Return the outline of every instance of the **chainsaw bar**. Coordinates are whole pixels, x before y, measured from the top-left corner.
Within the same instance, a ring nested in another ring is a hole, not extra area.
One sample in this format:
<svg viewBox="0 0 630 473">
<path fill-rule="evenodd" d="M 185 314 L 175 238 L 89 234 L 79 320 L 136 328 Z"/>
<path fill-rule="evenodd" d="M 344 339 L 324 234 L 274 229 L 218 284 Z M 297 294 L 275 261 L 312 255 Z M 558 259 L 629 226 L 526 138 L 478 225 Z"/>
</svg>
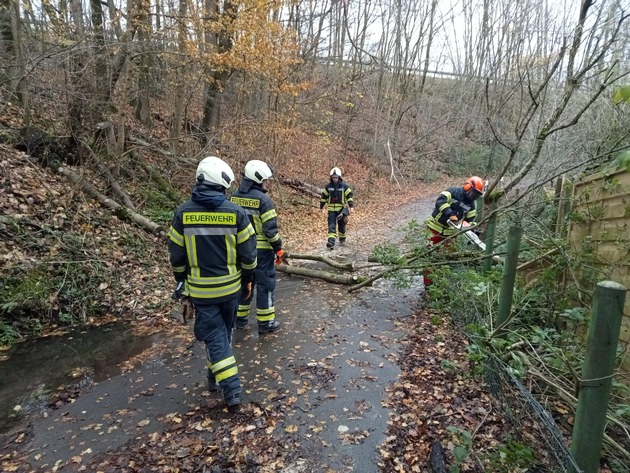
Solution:
<svg viewBox="0 0 630 473">
<path fill-rule="evenodd" d="M 485 252 L 486 246 L 484 242 L 472 231 L 473 227 L 472 226 L 468 227 L 463 227 L 464 224 L 456 225 L 449 220 L 449 226 L 457 230 L 461 230 L 463 229 L 470 228 L 464 232 L 463 235 L 467 240 L 476 246 L 481 250 Z"/>
</svg>

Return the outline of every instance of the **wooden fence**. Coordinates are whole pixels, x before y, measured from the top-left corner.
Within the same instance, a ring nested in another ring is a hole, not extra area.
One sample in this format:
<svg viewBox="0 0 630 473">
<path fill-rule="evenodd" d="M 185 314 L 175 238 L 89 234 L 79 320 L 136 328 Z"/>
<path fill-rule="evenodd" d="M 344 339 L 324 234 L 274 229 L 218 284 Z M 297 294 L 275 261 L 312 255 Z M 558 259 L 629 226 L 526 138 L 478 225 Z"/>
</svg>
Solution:
<svg viewBox="0 0 630 473">
<path fill-rule="evenodd" d="M 568 229 L 569 241 L 584 264 L 577 277 L 589 286 L 583 288 L 591 291 L 594 287 L 594 283 L 606 279 L 615 281 L 630 289 L 630 173 L 625 168 L 614 171 L 595 174 L 574 183 L 570 223 Z M 630 296 L 627 296 L 624 307 L 624 314 L 620 336 L 620 340 L 625 343 L 630 342 Z"/>
</svg>

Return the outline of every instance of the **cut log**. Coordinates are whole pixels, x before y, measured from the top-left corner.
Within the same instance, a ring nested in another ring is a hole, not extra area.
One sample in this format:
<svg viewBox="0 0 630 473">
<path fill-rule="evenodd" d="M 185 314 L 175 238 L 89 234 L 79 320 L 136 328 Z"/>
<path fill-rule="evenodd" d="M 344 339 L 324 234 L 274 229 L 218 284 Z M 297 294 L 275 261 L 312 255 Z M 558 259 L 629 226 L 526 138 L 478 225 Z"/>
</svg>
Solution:
<svg viewBox="0 0 630 473">
<path fill-rule="evenodd" d="M 150 233 L 158 235 L 162 233 L 163 229 L 158 225 L 145 217 L 134 212 L 102 194 L 90 183 L 77 174 L 67 168 L 61 167 L 57 168 L 58 173 L 63 175 L 106 208 L 110 209 L 119 219 L 132 222 Z"/>
<path fill-rule="evenodd" d="M 321 262 L 326 264 L 336 269 L 343 270 L 352 271 L 356 270 L 354 262 L 342 263 L 344 262 L 339 262 L 325 256 L 314 255 L 285 252 L 285 257 L 288 259 L 296 259 L 309 260 Z"/>
<path fill-rule="evenodd" d="M 355 285 L 361 283 L 364 279 L 363 277 L 356 275 L 337 274 L 324 271 L 293 266 L 285 264 L 281 264 L 275 267 L 279 271 L 288 274 L 321 279 L 331 283 L 349 285 Z"/>
</svg>

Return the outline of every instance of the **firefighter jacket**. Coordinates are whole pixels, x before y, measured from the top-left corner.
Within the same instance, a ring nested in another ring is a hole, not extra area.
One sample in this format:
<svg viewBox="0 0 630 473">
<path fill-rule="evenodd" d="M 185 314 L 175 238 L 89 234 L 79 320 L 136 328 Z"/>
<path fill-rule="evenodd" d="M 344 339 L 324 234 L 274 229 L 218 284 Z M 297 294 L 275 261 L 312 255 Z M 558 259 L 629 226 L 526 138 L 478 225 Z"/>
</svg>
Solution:
<svg viewBox="0 0 630 473">
<path fill-rule="evenodd" d="M 474 200 L 468 200 L 466 193 L 462 187 L 451 187 L 441 192 L 436 201 L 435 207 L 431 216 L 426 223 L 429 228 L 443 235 L 451 235 L 456 231 L 449 227 L 447 222 L 451 216 L 456 215 L 457 219 L 472 223 L 476 216 L 476 206 Z"/>
<path fill-rule="evenodd" d="M 176 281 L 186 281 L 184 294 L 189 296 L 193 302 L 214 304 L 227 301 L 241 290 L 241 275 L 252 276 L 257 264 L 257 254 L 253 228 L 245 212 L 238 206 L 229 201 L 222 189 L 205 185 L 198 185 L 193 189 L 192 198 L 177 208 L 168 234 L 169 240 L 168 245 L 171 265 Z"/>
<path fill-rule="evenodd" d="M 231 197 L 232 202 L 242 207 L 249 217 L 256 234 L 256 246 L 258 250 L 272 250 L 276 252 L 282 249 L 282 242 L 279 235 L 277 215 L 274 205 L 266 190 L 259 184 L 247 178 L 243 178 L 240 187 Z"/>
<path fill-rule="evenodd" d="M 352 190 L 346 182 L 344 182 L 340 177 L 335 185 L 331 177 L 330 182 L 325 185 L 321 195 L 320 204 L 320 209 L 322 209 L 327 203 L 329 212 L 340 212 L 346 205 L 353 208 L 353 195 Z"/>
</svg>

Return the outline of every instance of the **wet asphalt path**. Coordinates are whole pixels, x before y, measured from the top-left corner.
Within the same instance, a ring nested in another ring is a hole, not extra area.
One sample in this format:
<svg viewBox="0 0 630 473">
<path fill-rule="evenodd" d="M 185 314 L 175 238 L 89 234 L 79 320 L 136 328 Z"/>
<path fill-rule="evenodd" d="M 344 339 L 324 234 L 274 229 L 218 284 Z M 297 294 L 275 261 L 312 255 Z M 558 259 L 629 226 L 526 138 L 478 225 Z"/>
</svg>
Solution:
<svg viewBox="0 0 630 473">
<path fill-rule="evenodd" d="M 386 389 L 398 375 L 399 342 L 408 328 L 406 320 L 418 304 L 422 293 L 421 283 L 406 290 L 394 289 L 389 281 L 381 279 L 374 286 L 348 294 L 345 286 L 280 274 L 276 297 L 277 318 L 284 326 L 274 334 L 259 335 L 255 328 L 255 316 L 250 314 L 250 329 L 234 331 L 234 346 L 244 391 L 244 402 L 258 405 L 283 404 L 286 415 L 279 429 L 294 437 L 300 448 L 300 471 L 358 471 L 366 473 L 379 471 L 377 446 L 386 438 L 388 411 L 382 404 L 387 397 Z M 73 402 L 31 420 L 31 428 L 21 441 L 29 446 L 22 462 L 41 472 L 65 465 L 64 471 L 78 470 L 97 454 L 115 450 L 128 442 L 169 428 L 196 406 L 205 405 L 212 409 L 222 405 L 221 395 L 210 395 L 205 390 L 205 370 L 203 345 L 193 341 L 190 327 L 180 329 L 180 337 L 164 337 L 155 342 L 146 358 L 130 371 L 95 384 Z M 310 252 L 360 262 L 367 261 L 366 242 L 351 226 L 348 246 L 329 251 L 322 245 Z M 401 243 L 400 226 L 413 217 L 422 222 L 431 205 L 420 201 L 401 210 L 402 217 L 385 230 L 390 241 Z M 324 268 L 319 262 L 310 267 Z"/>
</svg>

